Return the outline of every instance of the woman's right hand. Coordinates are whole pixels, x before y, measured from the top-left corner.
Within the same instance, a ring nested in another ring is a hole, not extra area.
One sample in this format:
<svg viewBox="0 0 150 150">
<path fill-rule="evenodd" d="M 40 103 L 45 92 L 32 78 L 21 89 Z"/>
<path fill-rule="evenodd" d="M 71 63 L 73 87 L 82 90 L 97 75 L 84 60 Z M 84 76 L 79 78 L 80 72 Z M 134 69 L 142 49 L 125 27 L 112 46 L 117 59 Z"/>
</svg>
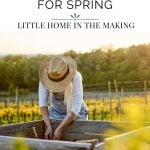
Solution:
<svg viewBox="0 0 150 150">
<path fill-rule="evenodd" d="M 48 127 L 46 127 L 45 132 L 45 139 L 49 139 L 52 140 L 53 136 L 53 134 L 52 127 L 50 126 Z"/>
<path fill-rule="evenodd" d="M 48 108 L 47 106 L 44 106 L 40 107 L 41 112 L 43 120 L 44 120 L 45 126 L 45 139 L 52 139 L 53 137 L 53 133 L 52 128 L 50 122 Z"/>
</svg>

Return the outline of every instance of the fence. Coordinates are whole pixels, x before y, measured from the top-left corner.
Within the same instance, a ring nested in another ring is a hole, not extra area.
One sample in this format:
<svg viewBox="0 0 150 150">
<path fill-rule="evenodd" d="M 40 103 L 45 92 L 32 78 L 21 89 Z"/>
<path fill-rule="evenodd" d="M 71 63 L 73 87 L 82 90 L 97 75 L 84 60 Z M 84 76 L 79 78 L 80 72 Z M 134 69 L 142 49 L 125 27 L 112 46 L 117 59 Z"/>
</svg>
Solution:
<svg viewBox="0 0 150 150">
<path fill-rule="evenodd" d="M 102 84 L 85 85 L 84 88 L 84 99 L 88 99 L 92 98 L 97 99 L 109 98 L 120 97 L 125 97 L 136 96 L 145 97 L 145 100 L 150 90 L 150 81 L 130 81 L 122 82 L 114 80 L 113 82 L 108 81 L 108 83 Z M 31 100 L 31 102 L 37 100 L 38 102 L 38 94 L 37 92 L 35 93 L 31 93 L 30 95 L 26 96 L 22 96 L 17 94 L 17 97 L 20 103 L 21 102 L 23 105 L 23 102 L 27 100 Z M 3 102 L 7 103 L 6 104 L 10 102 L 14 102 L 14 104 L 16 100 L 16 96 L 11 96 L 11 97 L 6 96 L 4 97 L 0 97 L 0 101 Z M 17 89 L 16 90 L 17 92 Z"/>
<path fill-rule="evenodd" d="M 108 90 L 102 91 L 96 91 L 98 90 L 92 91 L 84 91 L 84 99 L 97 99 L 102 100 L 105 104 L 105 100 L 106 98 L 109 103 L 107 107 L 109 107 L 110 120 L 111 119 L 112 121 L 113 107 L 112 100 L 114 97 L 117 101 L 117 107 L 115 108 L 119 117 L 120 113 L 121 115 L 122 107 L 122 99 L 125 97 L 137 96 L 142 97 L 143 101 L 145 104 L 145 106 L 148 102 L 148 98 L 147 98 L 149 93 L 147 83 L 149 82 L 145 81 L 143 83 L 143 90 L 140 89 L 136 90 L 135 89 L 131 91 L 130 91 L 125 90 L 124 92 L 123 86 L 121 89 L 118 85 L 116 81 L 117 80 L 114 80 L 113 85 L 115 88 L 112 89 L 112 83 L 110 82 L 108 82 Z M 20 110 L 19 105 L 21 104 L 25 104 L 26 101 L 30 101 L 33 108 L 35 101 L 37 104 L 38 100 L 38 93 L 33 93 L 27 96 L 22 96 L 18 95 L 18 89 L 16 89 L 16 96 L 14 97 L 0 97 L 0 102 L 3 102 L 6 108 L 9 104 L 10 102 L 14 104 L 15 104 L 16 108 L 15 108 L 17 112 L 17 116 L 20 116 L 19 113 Z M 101 119 L 105 119 L 105 117 L 102 117 L 106 114 L 102 109 L 101 114 Z M 93 113 L 94 114 L 96 115 L 96 108 L 95 108 L 97 103 L 95 101 Z M 97 118 L 94 115 L 93 114 L 93 119 Z M 18 122 L 20 122 L 20 118 L 18 117 Z M 25 118 L 24 120 L 26 120 Z"/>
</svg>

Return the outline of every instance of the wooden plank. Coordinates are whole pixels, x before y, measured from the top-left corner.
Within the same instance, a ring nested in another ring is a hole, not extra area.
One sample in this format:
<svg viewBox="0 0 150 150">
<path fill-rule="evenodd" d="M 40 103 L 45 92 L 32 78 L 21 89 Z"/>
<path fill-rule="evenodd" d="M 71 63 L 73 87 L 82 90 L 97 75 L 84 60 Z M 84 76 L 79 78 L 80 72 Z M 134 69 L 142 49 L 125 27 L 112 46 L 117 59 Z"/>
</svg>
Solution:
<svg viewBox="0 0 150 150">
<path fill-rule="evenodd" d="M 136 136 L 139 134 L 144 133 L 150 133 L 150 126 L 149 126 L 142 128 L 138 129 L 125 133 L 111 137 L 105 139 L 104 141 L 106 142 L 107 141 L 112 141 L 110 140 L 115 141 L 127 138 L 131 137 Z"/>
<path fill-rule="evenodd" d="M 89 139 L 85 140 L 79 140 L 75 142 L 84 143 L 91 143 L 92 145 L 92 149 L 94 149 L 95 145 L 99 143 L 99 140 L 97 139 Z"/>
<path fill-rule="evenodd" d="M 6 150 L 10 150 L 14 149 L 14 142 L 18 141 L 16 140 L 21 140 L 22 142 L 22 140 L 33 150 L 63 150 L 61 149 L 66 150 L 91 150 L 92 148 L 92 144 L 88 143 L 82 143 L 70 142 L 62 141 L 46 140 L 40 139 L 24 138 L 19 138 L 7 136 L 0 136 L 0 149 Z"/>
<path fill-rule="evenodd" d="M 127 139 L 138 137 L 140 137 L 138 136 L 142 134 L 140 133 L 150 133 L 150 126 L 149 126 L 142 128 L 138 129 L 125 133 L 111 137 L 104 139 L 104 141 L 95 145 L 95 150 L 104 150 L 105 148 L 105 146 L 107 142 L 109 143 L 114 143 L 114 146 L 115 144 L 116 146 L 118 142 L 118 145 L 122 145 L 125 149 L 129 149 L 127 147 L 128 143 L 126 142 L 128 141 Z M 146 142 L 149 144 L 149 141 L 143 141 Z M 112 145 L 113 145 L 113 144 L 110 144 Z"/>
<path fill-rule="evenodd" d="M 72 140 L 89 139 L 92 138 L 90 139 L 96 138 L 102 141 L 104 136 L 103 137 L 104 132 L 108 129 L 121 130 L 122 134 L 124 132 L 129 132 L 129 129 L 125 128 L 130 125 L 130 131 L 139 127 L 140 125 L 141 124 L 136 122 L 120 121 L 73 121 L 69 126 L 64 129 L 64 134 L 65 132 L 63 139 L 67 140 L 71 139 Z M 62 121 L 58 120 L 51 120 L 51 123 L 52 125 L 54 131 L 60 123 Z M 150 123 L 145 123 L 145 127 L 146 126 L 150 125 Z M 88 132 L 90 134 L 85 134 Z M 142 125 L 144 124 L 142 123 L 141 123 Z M 134 128 L 131 128 L 132 127 Z"/>
<path fill-rule="evenodd" d="M 100 141 L 104 140 L 102 139 L 104 138 L 100 135 L 92 134 L 78 133 L 69 132 L 67 133 L 65 132 L 62 139 L 66 141 L 74 141 L 81 140 L 85 139 L 83 140 L 91 139 L 95 139 L 95 138 L 99 140 Z"/>
<path fill-rule="evenodd" d="M 78 133 L 79 132 L 83 133 L 86 132 L 98 134 L 100 134 L 104 133 L 105 130 L 110 128 L 117 129 L 122 129 L 127 126 L 133 126 L 133 129 L 135 129 L 137 125 L 137 127 L 141 124 L 141 125 L 145 124 L 145 126 L 146 126 L 150 125 L 150 123 L 141 123 L 136 122 L 122 121 L 95 121 L 89 120 L 87 121 L 76 121 L 72 122 L 69 126 L 65 128 L 65 132 L 70 132 L 70 131 L 75 133 L 76 132 Z M 51 122 L 53 129 L 56 129 L 57 127 L 61 122 L 61 120 L 51 120 Z M 131 129 L 132 131 L 132 128 Z"/>
<path fill-rule="evenodd" d="M 1 126 L 0 129 L 0 135 L 13 136 L 17 136 L 19 134 L 29 138 L 35 138 L 35 134 L 33 130 L 33 127 L 35 127 L 37 134 L 39 138 L 44 138 L 44 132 L 45 128 L 44 130 L 45 126 L 44 123 L 41 119 L 40 121 L 35 121 L 23 123 L 14 124 L 10 125 Z"/>
<path fill-rule="evenodd" d="M 102 142 L 97 144 L 96 143 L 94 150 L 104 150 L 105 149 L 104 145 L 105 146 L 104 144 L 106 143 Z"/>
<path fill-rule="evenodd" d="M 113 122 L 115 121 L 73 121 L 69 126 L 65 128 L 64 132 L 67 133 L 71 133 L 69 132 L 76 133 L 87 133 L 103 134 L 105 130 L 111 128 L 118 129 L 120 129 L 114 126 L 123 127 L 134 125 L 132 126 L 135 127 L 137 123 L 138 124 L 141 124 L 139 123 L 135 122 L 119 121 Z M 12 135 L 15 133 L 21 132 L 25 133 L 29 131 L 27 130 L 33 130 L 32 127 L 34 127 L 39 130 L 36 131 L 44 132 L 44 124 L 43 120 L 38 120 L 40 121 L 35 121 L 31 122 L 21 123 L 10 125 L 1 126 L 0 129 L 0 135 Z M 53 130 L 55 130 L 57 126 L 61 123 L 61 120 L 51 120 L 51 122 Z M 145 127 L 146 126 L 150 125 L 150 123 L 145 123 Z M 34 134 L 32 131 L 32 136 L 34 136 Z M 40 134 L 39 132 L 38 134 Z"/>
<path fill-rule="evenodd" d="M 136 122 L 118 121 L 115 122 L 113 121 L 73 121 L 69 126 L 64 129 L 64 135 L 62 140 L 75 141 L 75 140 L 92 139 L 96 138 L 100 140 L 98 141 L 102 141 L 104 138 L 103 133 L 104 135 L 105 130 L 112 128 L 116 130 L 120 130 L 123 132 L 129 132 L 129 130 L 121 130 L 126 128 L 126 126 L 133 126 L 135 130 L 135 126 L 139 127 L 137 126 L 140 124 Z M 43 120 L 39 120 L 41 121 L 36 121 L 24 123 L 15 124 L 13 125 L 1 126 L 0 129 L 0 135 L 15 136 L 19 133 L 25 136 L 25 137 L 34 138 L 35 136 L 35 132 L 33 131 L 33 127 L 35 127 L 37 134 L 38 138 L 44 138 L 45 125 L 44 124 Z M 61 120 L 50 120 L 52 125 L 54 131 L 61 122 Z M 146 127 L 148 125 L 150 125 L 150 123 L 145 123 Z M 132 130 L 132 129 L 133 128 L 129 129 Z"/>
<path fill-rule="evenodd" d="M 123 148 L 128 149 L 128 146 L 127 148 L 129 140 L 127 139 L 132 139 L 133 137 L 133 139 L 137 138 L 143 134 L 144 133 L 150 133 L 150 126 L 149 126 L 142 128 L 138 129 L 125 133 L 111 137 L 105 139 L 104 142 L 100 143 L 95 146 L 95 150 L 103 150 L 106 144 L 108 143 L 112 145 L 113 145 L 114 142 L 114 145 L 122 145 L 122 147 L 125 147 Z M 150 137 L 148 138 L 147 136 L 146 141 L 142 141 L 140 142 L 144 142 L 148 144 L 150 143 Z"/>
<path fill-rule="evenodd" d="M 78 145 L 79 143 L 62 141 L 57 141 L 37 139 L 31 139 L 32 138 L 36 137 L 35 136 L 35 132 L 33 131 L 33 127 L 35 127 L 37 134 L 38 138 L 44 138 L 44 131 L 45 126 L 43 120 L 39 120 L 41 121 L 36 121 L 11 125 L 3 126 L 0 127 L 0 135 L 6 135 L 4 136 L 0 136 L 0 149 L 6 149 L 8 150 L 12 148 L 12 140 L 18 139 L 22 138 L 10 137 L 7 136 L 15 136 L 19 133 L 22 134 L 27 137 L 31 137 L 30 138 L 25 138 L 24 140 L 28 143 L 30 147 L 34 147 L 36 150 L 40 149 L 41 150 L 51 149 L 50 150 L 56 149 L 54 150 L 59 150 L 63 148 L 64 150 L 73 149 L 78 150 L 85 149 L 91 149 L 91 145 L 86 145 L 90 143 L 80 143 L 81 145 Z M 105 144 L 103 143 L 110 140 L 114 140 L 117 141 L 121 139 L 119 138 L 129 138 L 127 137 L 133 134 L 137 134 L 137 131 L 142 130 L 140 129 L 134 131 L 130 131 L 124 134 L 104 139 L 103 138 L 103 134 L 106 129 L 112 128 L 118 130 L 120 130 L 125 127 L 128 126 L 135 128 L 136 125 L 138 129 L 140 123 L 135 122 L 119 121 L 114 122 L 104 121 L 74 121 L 76 122 L 72 122 L 69 126 L 65 128 L 63 140 L 70 140 L 75 141 L 75 140 L 98 139 L 101 143 L 95 144 L 95 150 L 103 150 Z M 52 125 L 54 131 L 61 122 L 61 120 L 50 120 Z M 147 129 L 147 132 L 150 132 L 150 127 L 146 127 L 143 129 Z M 145 123 L 145 127 L 149 125 L 149 123 Z M 132 128 L 129 129 L 132 130 Z M 100 141 L 105 141 L 103 142 Z"/>
<path fill-rule="evenodd" d="M 76 121 L 72 122 L 68 127 L 66 127 L 64 131 L 67 132 L 65 133 L 72 131 L 70 132 L 76 133 L 76 132 L 78 133 L 79 132 L 83 133 L 89 131 L 87 132 L 98 133 L 102 133 L 104 130 L 109 128 L 113 126 L 112 125 L 110 122 L 106 121 Z M 54 130 L 55 130 L 60 123 L 62 121 L 58 120 L 51 120 L 51 123 Z"/>
</svg>

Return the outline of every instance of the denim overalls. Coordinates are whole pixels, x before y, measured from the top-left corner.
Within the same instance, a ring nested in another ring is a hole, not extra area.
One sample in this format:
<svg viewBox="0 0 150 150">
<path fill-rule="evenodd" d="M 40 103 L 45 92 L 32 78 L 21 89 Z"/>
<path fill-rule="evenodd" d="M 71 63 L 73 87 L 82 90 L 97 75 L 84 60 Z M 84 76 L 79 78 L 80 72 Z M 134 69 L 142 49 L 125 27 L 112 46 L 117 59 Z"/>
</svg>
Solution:
<svg viewBox="0 0 150 150">
<path fill-rule="evenodd" d="M 54 92 L 56 93 L 52 93 L 51 100 L 51 108 L 49 110 L 50 118 L 55 119 L 64 119 L 67 114 L 67 108 L 65 103 L 64 102 L 64 92 Z M 87 110 L 86 106 L 83 102 L 81 105 L 81 109 L 78 115 L 77 120 L 87 120 L 88 113 Z"/>
</svg>

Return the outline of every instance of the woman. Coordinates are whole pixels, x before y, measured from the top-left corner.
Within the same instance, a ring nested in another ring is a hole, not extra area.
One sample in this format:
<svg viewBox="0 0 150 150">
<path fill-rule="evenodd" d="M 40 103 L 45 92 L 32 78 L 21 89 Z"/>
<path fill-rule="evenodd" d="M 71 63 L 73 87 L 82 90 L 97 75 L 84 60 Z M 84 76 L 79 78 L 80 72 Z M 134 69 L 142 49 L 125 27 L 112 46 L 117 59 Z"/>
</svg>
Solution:
<svg viewBox="0 0 150 150">
<path fill-rule="evenodd" d="M 39 104 L 42 116 L 43 119 L 46 126 L 45 134 L 45 138 L 47 139 L 60 140 L 63 134 L 63 129 L 68 125 L 74 120 L 87 120 L 87 111 L 86 106 L 83 100 L 83 92 L 82 79 L 81 75 L 77 70 L 77 65 L 75 61 L 69 57 L 57 56 L 50 56 L 43 61 L 40 67 L 39 72 L 40 81 L 39 84 Z M 49 118 L 56 119 L 61 119 L 63 120 L 54 132 L 54 135 L 53 133 Z M 48 100 L 50 97 L 50 107 L 48 111 Z"/>
</svg>

